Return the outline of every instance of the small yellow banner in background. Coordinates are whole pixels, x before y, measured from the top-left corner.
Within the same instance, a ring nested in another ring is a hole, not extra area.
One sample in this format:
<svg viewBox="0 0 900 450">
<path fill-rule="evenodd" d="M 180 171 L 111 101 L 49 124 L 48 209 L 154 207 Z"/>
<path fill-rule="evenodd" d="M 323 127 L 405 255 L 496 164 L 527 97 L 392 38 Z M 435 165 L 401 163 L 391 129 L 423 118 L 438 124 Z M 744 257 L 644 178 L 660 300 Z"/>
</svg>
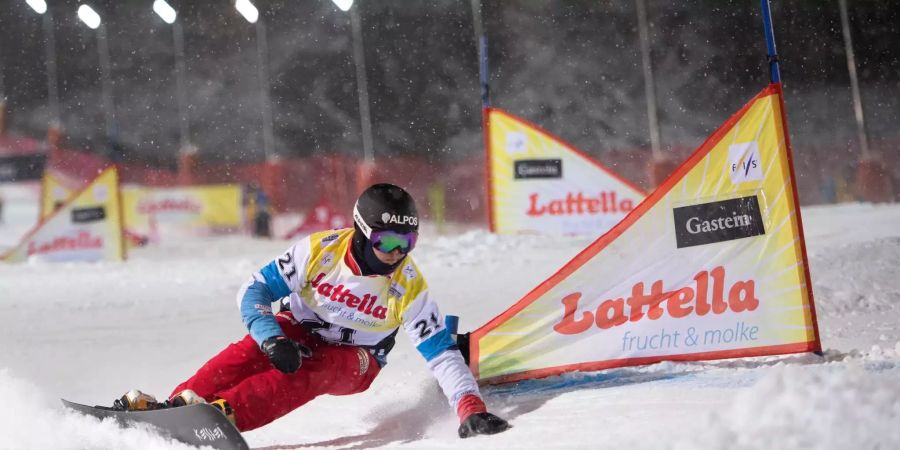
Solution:
<svg viewBox="0 0 900 450">
<path fill-rule="evenodd" d="M 182 229 L 202 233 L 224 230 L 235 230 L 243 227 L 242 192 L 240 185 L 223 184 L 219 185 L 194 186 L 170 188 L 160 188 L 137 186 L 125 186 L 123 190 L 123 198 L 125 222 L 129 230 L 141 234 L 155 233 L 154 226 L 174 225 Z"/>
<path fill-rule="evenodd" d="M 643 200 L 644 194 L 636 187 L 584 153 L 538 127 L 499 109 L 487 108 L 489 184 L 489 205 L 491 229 L 497 233 L 541 232 L 559 234 L 582 234 L 597 235 L 610 229 Z"/>
</svg>

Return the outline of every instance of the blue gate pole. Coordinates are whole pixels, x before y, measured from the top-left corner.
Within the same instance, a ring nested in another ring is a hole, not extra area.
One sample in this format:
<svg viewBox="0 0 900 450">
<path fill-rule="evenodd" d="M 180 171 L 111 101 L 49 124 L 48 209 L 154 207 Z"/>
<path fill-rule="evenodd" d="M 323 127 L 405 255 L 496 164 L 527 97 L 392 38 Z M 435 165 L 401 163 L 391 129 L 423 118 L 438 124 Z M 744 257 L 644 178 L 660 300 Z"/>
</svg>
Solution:
<svg viewBox="0 0 900 450">
<path fill-rule="evenodd" d="M 487 50 L 488 44 L 486 35 L 482 35 L 479 37 L 480 73 L 480 78 L 482 102 L 483 109 L 490 107 L 490 88 Z"/>
<path fill-rule="evenodd" d="M 454 315 L 445 315 L 445 326 L 448 331 L 452 334 L 458 334 L 458 325 L 459 317 Z"/>
<path fill-rule="evenodd" d="M 489 75 L 487 50 L 488 46 L 487 38 L 483 23 L 482 14 L 482 7 L 481 0 L 471 0 L 471 5 L 474 35 L 479 64 L 479 77 L 481 93 L 482 106 L 483 110 L 490 107 Z"/>
<path fill-rule="evenodd" d="M 773 27 L 771 17 L 770 0 L 761 0 L 761 5 L 762 13 L 765 37 L 767 46 L 767 54 L 769 65 L 770 81 L 773 83 L 780 83 L 780 68 L 775 44 Z"/>
</svg>

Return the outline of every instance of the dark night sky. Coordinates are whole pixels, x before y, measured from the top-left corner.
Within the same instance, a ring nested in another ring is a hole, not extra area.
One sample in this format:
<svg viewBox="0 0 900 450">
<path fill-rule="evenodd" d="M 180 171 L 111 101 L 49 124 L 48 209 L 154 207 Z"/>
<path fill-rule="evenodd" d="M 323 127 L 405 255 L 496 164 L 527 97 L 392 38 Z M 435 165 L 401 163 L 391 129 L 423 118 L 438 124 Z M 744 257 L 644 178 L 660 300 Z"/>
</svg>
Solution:
<svg viewBox="0 0 900 450">
<path fill-rule="evenodd" d="M 633 2 L 515 0 L 484 3 L 484 21 L 490 44 L 493 104 L 531 120 L 591 153 L 648 146 L 646 113 Z M 419 154 L 438 159 L 471 156 L 481 151 L 478 67 L 470 1 L 410 1 L 360 2 L 376 152 L 383 154 Z M 693 145 L 768 81 L 757 1 L 697 1 L 678 4 L 649 0 L 648 7 L 662 138 L 669 145 Z M 360 153 L 359 116 L 349 17 L 326 0 L 310 1 L 256 1 L 267 26 L 270 94 L 275 122 L 276 150 L 283 155 L 301 155 L 321 152 Z M 255 28 L 238 15 L 229 0 L 170 1 L 180 12 L 185 29 L 191 138 L 205 158 L 261 159 L 261 108 L 259 99 Z M 151 10 L 152 1 L 90 1 L 108 24 L 118 139 L 127 156 L 170 164 L 179 143 L 171 30 Z M 772 2 L 792 132 L 805 141 L 852 147 L 855 139 L 837 1 L 798 1 Z M 900 37 L 896 1 L 857 0 L 849 2 L 869 128 L 874 140 L 900 140 L 896 125 L 900 110 Z M 69 146 L 91 148 L 102 146 L 104 132 L 96 35 L 74 17 L 79 1 L 49 0 L 55 22 L 62 117 Z M 2 0 L 0 62 L 13 132 L 41 136 L 49 117 L 41 20 L 22 0 Z"/>
</svg>

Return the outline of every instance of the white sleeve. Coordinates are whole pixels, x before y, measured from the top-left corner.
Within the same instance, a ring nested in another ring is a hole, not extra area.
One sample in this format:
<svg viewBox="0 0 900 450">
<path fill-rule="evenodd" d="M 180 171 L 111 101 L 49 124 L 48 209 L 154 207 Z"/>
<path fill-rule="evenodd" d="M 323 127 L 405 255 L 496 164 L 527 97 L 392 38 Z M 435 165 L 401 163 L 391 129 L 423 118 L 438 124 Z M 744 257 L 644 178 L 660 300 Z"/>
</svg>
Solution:
<svg viewBox="0 0 900 450">
<path fill-rule="evenodd" d="M 446 350 L 437 357 L 427 362 L 427 365 L 438 382 L 448 401 L 453 410 L 457 410 L 458 403 L 463 396 L 470 395 L 481 396 L 477 383 L 459 351 L 455 349 L 451 350 Z"/>
<path fill-rule="evenodd" d="M 310 244 L 308 238 L 297 243 L 280 256 L 270 262 L 259 271 L 253 274 L 251 278 L 239 289 L 237 296 L 237 302 L 244 323 L 253 339 L 260 344 L 272 336 L 283 335 L 283 331 L 273 316 L 271 306 L 274 301 L 287 296 L 292 292 L 299 289 L 305 281 L 306 266 L 308 265 Z"/>
<path fill-rule="evenodd" d="M 311 255 L 311 239 L 307 237 L 298 242 L 283 253 L 274 259 L 252 276 L 248 282 L 251 286 L 254 281 L 265 284 L 273 297 L 272 301 L 277 300 L 299 290 L 306 284 L 306 273 Z M 244 293 L 239 291 L 237 303 L 241 304 Z"/>
<path fill-rule="evenodd" d="M 444 323 L 443 317 L 440 313 L 436 304 L 428 299 L 428 294 L 427 290 L 421 293 L 405 312 L 403 328 L 422 356 L 426 359 L 428 367 L 441 387 L 450 404 L 455 412 L 459 400 L 466 395 L 472 394 L 480 397 L 480 393 L 476 382 Z"/>
<path fill-rule="evenodd" d="M 262 272 L 272 288 L 272 285 L 278 286 L 277 278 L 283 282 L 283 287 L 287 287 L 288 293 L 298 291 L 306 282 L 305 277 L 311 255 L 311 242 L 309 236 L 298 242 L 281 255 L 271 262 L 265 269 L 272 269 L 270 273 Z M 275 277 L 273 273 L 277 273 L 281 277 Z"/>
</svg>

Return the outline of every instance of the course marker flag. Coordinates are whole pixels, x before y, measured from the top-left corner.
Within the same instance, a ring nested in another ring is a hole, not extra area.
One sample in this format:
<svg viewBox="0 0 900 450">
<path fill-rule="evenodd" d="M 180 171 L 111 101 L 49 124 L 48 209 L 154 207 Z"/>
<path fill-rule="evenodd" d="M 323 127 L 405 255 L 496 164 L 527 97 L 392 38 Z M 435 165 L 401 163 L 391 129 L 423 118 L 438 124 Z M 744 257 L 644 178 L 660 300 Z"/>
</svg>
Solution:
<svg viewBox="0 0 900 450">
<path fill-rule="evenodd" d="M 48 168 L 44 172 L 41 182 L 41 206 L 40 217 L 43 218 L 52 213 L 56 208 L 60 206 L 78 190 L 76 183 L 70 180 L 62 174 Z"/>
<path fill-rule="evenodd" d="M 598 234 L 604 232 L 617 223 L 645 197 L 642 191 L 584 153 L 538 127 L 499 109 L 486 108 L 489 217 L 492 231 L 498 233 L 541 232 L 564 234 Z"/>
<path fill-rule="evenodd" d="M 40 201 L 41 205 L 40 217 L 43 218 L 51 214 L 57 208 L 63 205 L 73 194 L 79 190 L 79 183 L 71 179 L 61 172 L 50 169 L 45 169 L 41 182 L 41 197 Z M 132 246 L 141 246 L 145 245 L 150 241 L 147 236 L 141 235 L 129 230 L 126 223 L 125 236 L 126 243 Z M 123 202 L 127 198 L 126 189 L 121 189 Z M 127 209 L 125 212 L 127 217 Z"/>
<path fill-rule="evenodd" d="M 673 360 L 700 360 L 780 354 L 821 350 L 810 283 L 780 84 L 770 84 L 706 140 L 682 166 L 628 216 L 501 315 L 471 333 L 471 368 L 481 382 L 498 383 L 547 376 L 575 370 L 595 370 Z"/>
<path fill-rule="evenodd" d="M 292 229 L 284 235 L 283 239 L 288 240 L 293 240 L 317 231 L 328 229 L 337 229 L 347 227 L 351 223 L 349 218 L 334 208 L 323 198 L 304 216 L 300 224 Z"/>
<path fill-rule="evenodd" d="M 19 262 L 33 257 L 48 261 L 76 261 L 125 260 L 125 254 L 121 205 L 118 173 L 115 167 L 109 167 L 102 172 L 82 190 L 74 194 L 58 208 L 42 218 L 36 227 L 24 237 L 20 245 L 0 257 L 0 261 Z"/>
</svg>

